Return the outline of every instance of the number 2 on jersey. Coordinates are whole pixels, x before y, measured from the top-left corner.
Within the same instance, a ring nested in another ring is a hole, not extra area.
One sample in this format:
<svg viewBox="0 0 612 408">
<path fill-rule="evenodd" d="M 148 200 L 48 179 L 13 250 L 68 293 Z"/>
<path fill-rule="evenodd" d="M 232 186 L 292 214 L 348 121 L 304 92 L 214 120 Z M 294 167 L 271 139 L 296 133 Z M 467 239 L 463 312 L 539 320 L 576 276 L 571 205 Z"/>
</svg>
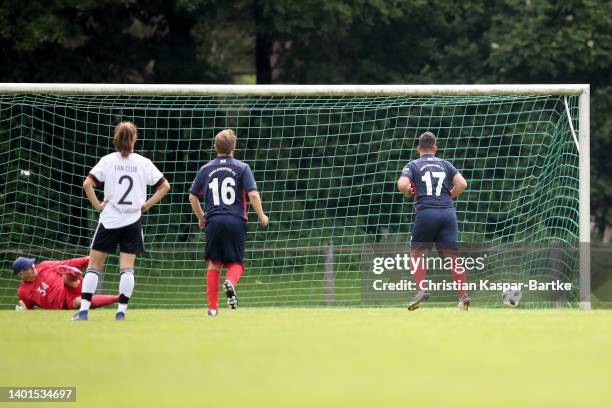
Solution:
<svg viewBox="0 0 612 408">
<path fill-rule="evenodd" d="M 234 188 L 236 184 L 235 180 L 231 177 L 226 177 L 221 183 L 221 191 L 219 191 L 219 178 L 214 178 L 209 184 L 209 188 L 211 189 L 213 198 L 213 204 L 216 206 L 221 204 L 221 199 L 225 205 L 230 205 L 234 204 L 235 200 L 235 190 Z"/>
<path fill-rule="evenodd" d="M 420 179 L 425 182 L 427 191 L 427 195 L 429 196 L 433 194 L 432 176 L 437 179 L 437 182 L 435 195 L 440 196 L 443 185 L 443 182 L 446 176 L 445 172 L 431 172 L 427 171 L 423 177 Z"/>
<path fill-rule="evenodd" d="M 123 184 L 123 180 L 127 180 L 128 182 L 128 188 L 120 199 L 117 204 L 122 205 L 132 205 L 132 201 L 125 201 L 125 200 L 131 191 L 131 190 L 133 186 L 133 180 L 130 176 L 126 175 L 124 175 L 119 178 L 118 183 L 119 184 Z"/>
</svg>

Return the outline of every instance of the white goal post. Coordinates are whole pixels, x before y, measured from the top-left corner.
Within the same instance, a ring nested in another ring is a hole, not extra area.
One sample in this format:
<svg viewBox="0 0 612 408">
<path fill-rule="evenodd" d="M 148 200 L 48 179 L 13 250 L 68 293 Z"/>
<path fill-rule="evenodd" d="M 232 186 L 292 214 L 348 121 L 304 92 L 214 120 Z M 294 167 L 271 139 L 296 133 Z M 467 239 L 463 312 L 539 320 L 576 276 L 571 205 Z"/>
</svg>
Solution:
<svg viewBox="0 0 612 408">
<path fill-rule="evenodd" d="M 39 83 L 0 83 L 0 94 L 50 94 L 73 95 L 157 95 L 161 96 L 214 95 L 275 96 L 427 96 L 474 96 L 478 95 L 525 96 L 553 95 L 558 96 L 578 96 L 579 117 L 578 122 L 579 172 L 579 231 L 580 253 L 580 308 L 589 310 L 591 306 L 590 290 L 590 253 L 589 249 L 591 225 L 590 207 L 590 86 L 586 84 L 563 84 L 471 85 L 217 85 L 187 84 L 183 85 L 161 84 L 81 84 Z"/>
</svg>

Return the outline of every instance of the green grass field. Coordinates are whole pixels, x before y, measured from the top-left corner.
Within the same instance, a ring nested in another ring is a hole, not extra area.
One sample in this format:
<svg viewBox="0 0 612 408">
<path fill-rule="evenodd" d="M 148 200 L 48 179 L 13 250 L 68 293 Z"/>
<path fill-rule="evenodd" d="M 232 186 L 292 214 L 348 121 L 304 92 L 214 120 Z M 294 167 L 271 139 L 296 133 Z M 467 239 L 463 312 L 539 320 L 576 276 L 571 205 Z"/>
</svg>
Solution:
<svg viewBox="0 0 612 408">
<path fill-rule="evenodd" d="M 130 310 L 126 322 L 114 322 L 112 310 L 92 310 L 89 322 L 70 322 L 70 312 L 0 312 L 0 386 L 77 386 L 77 402 L 65 405 L 86 407 L 133 406 L 277 407 L 429 406 L 450 407 L 544 407 L 611 406 L 612 316 L 611 311 L 476 309 L 464 313 L 448 308 L 424 308 L 414 313 L 399 309 L 292 309 L 245 308 L 234 311 L 222 310 L 218 318 L 205 318 L 203 310 Z"/>
</svg>

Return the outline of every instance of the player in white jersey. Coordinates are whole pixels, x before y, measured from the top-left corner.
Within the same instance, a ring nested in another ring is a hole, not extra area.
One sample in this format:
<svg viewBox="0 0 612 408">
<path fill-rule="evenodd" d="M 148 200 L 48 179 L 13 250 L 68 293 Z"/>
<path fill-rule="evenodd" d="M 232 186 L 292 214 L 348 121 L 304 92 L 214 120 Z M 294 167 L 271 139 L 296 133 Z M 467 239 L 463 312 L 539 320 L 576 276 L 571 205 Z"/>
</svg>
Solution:
<svg viewBox="0 0 612 408">
<path fill-rule="evenodd" d="M 101 212 L 99 223 L 94 234 L 90 250 L 90 259 L 86 274 L 83 280 L 80 311 L 74 316 L 73 320 L 87 320 L 92 297 L 97 287 L 99 275 L 103 270 L 107 254 L 116 252 L 118 246 L 120 253 L 120 266 L 119 303 L 116 315 L 116 320 L 124 320 L 128 302 L 134 287 L 134 266 L 136 255 L 145 251 L 141 220 L 141 214 L 147 211 L 163 198 L 170 189 L 170 185 L 163 175 L 150 160 L 134 152 L 134 146 L 137 140 L 137 130 L 132 122 L 121 122 L 116 126 L 113 143 L 117 151 L 103 157 L 90 172 L 83 184 L 86 195 L 94 208 Z M 93 189 L 98 183 L 104 183 L 104 200 L 100 203 Z M 147 186 L 156 186 L 156 192 L 147 201 Z"/>
</svg>

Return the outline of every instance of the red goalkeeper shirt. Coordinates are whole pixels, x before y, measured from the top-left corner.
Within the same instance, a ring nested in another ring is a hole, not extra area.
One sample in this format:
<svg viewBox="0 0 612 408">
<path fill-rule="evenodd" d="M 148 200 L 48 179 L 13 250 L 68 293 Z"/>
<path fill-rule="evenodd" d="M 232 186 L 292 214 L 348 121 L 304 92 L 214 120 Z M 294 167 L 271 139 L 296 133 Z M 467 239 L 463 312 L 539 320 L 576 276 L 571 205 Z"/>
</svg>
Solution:
<svg viewBox="0 0 612 408">
<path fill-rule="evenodd" d="M 80 294 L 80 285 L 76 288 L 70 288 L 65 286 L 63 276 L 60 272 L 60 267 L 65 265 L 83 269 L 88 265 L 89 257 L 76 258 L 65 261 L 45 261 L 36 265 L 37 274 L 34 280 L 30 282 L 22 282 L 18 289 L 19 300 L 23 301 L 27 309 L 31 309 L 35 306 L 45 309 L 65 309 L 67 295 L 76 295 Z"/>
</svg>

